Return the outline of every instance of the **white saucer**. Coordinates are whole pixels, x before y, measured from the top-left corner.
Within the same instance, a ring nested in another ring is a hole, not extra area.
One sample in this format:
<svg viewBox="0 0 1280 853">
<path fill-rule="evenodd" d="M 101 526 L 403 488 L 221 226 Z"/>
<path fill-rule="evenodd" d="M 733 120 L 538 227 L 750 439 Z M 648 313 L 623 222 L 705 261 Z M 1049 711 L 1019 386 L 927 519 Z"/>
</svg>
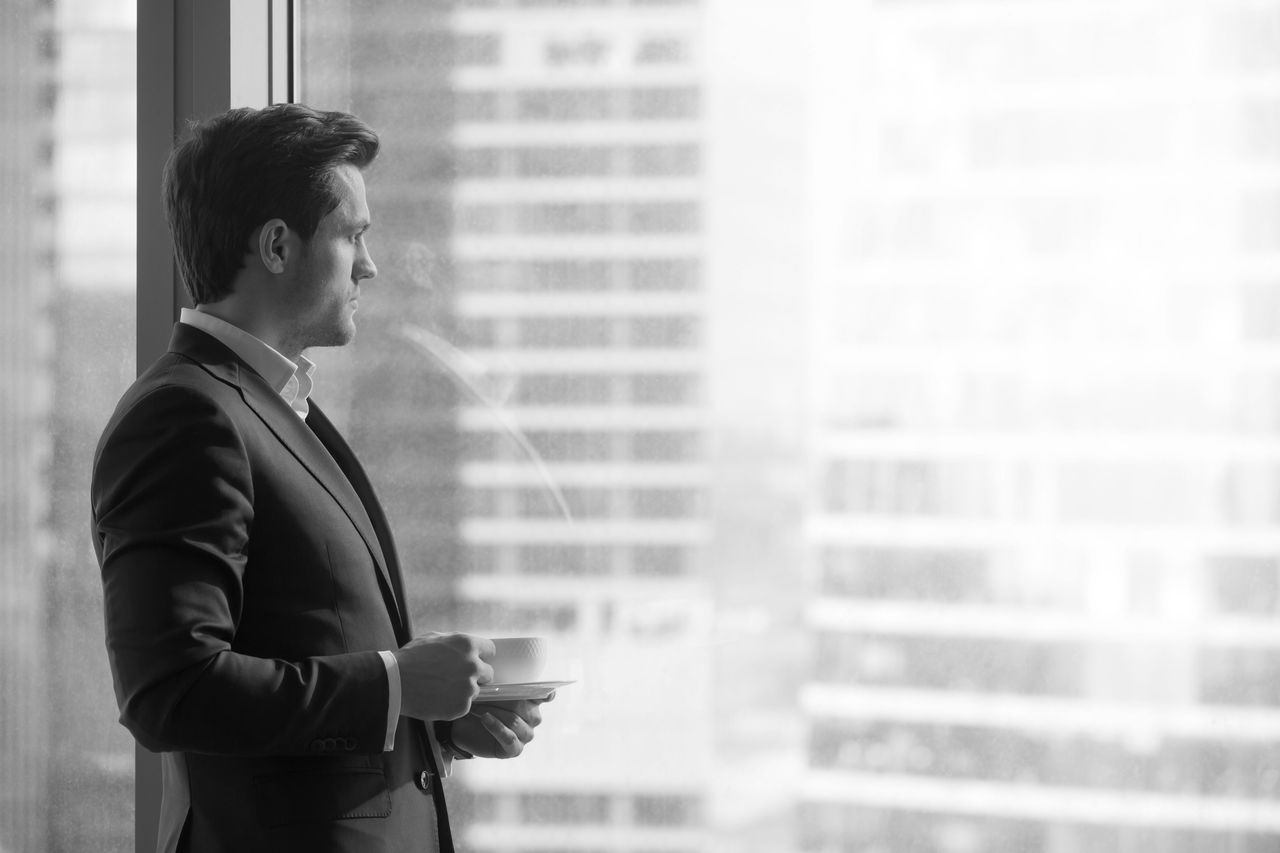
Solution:
<svg viewBox="0 0 1280 853">
<path fill-rule="evenodd" d="M 482 685 L 474 702 L 491 702 L 544 699 L 558 688 L 567 685 L 575 683 L 574 681 L 546 681 L 542 682 L 490 684 Z"/>
</svg>

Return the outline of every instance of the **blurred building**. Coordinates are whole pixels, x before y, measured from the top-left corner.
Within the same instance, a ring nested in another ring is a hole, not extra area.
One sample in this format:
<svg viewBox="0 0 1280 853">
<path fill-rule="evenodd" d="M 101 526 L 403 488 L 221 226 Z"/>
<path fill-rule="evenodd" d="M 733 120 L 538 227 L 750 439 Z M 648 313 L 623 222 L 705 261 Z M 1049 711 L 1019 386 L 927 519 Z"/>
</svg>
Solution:
<svg viewBox="0 0 1280 853">
<path fill-rule="evenodd" d="M 5 377 L 0 412 L 3 421 L 0 595 L 0 850 L 45 851 L 73 849 L 124 850 L 132 848 L 133 742 L 116 721 L 102 633 L 100 585 L 88 535 L 87 485 L 92 450 L 108 412 L 133 375 L 134 159 L 133 4 L 68 2 L 55 4 L 22 2 L 6 5 L 0 15 L 0 63 L 0 118 L 7 151 L 0 168 L 0 219 L 7 235 L 0 248 L 4 279 L 0 360 Z"/>
<path fill-rule="evenodd" d="M 46 47 L 55 72 L 48 94 L 53 142 L 47 153 L 53 204 L 51 257 L 54 286 L 40 319 L 48 324 L 48 410 L 41 431 L 53 451 L 43 474 L 51 498 L 46 517 L 52 536 L 41 572 L 44 592 L 42 657 L 48 678 L 41 724 L 48 726 L 49 773 L 47 789 L 37 794 L 49 811 L 49 850 L 127 851 L 133 849 L 134 740 L 118 721 L 103 635 L 101 582 L 89 534 L 88 488 L 94 448 L 114 405 L 135 376 L 136 131 L 135 8 L 129 0 L 61 0 L 53 6 L 53 29 Z"/>
<path fill-rule="evenodd" d="M 707 639 L 709 525 L 704 263 L 702 33 L 695 3 L 472 3 L 360 8 L 361 27 L 347 27 L 353 6 L 332 2 L 308 8 L 304 98 L 320 106 L 350 108 L 380 130 L 388 148 L 368 177 L 376 228 L 372 239 L 381 288 L 357 345 L 359 367 L 347 427 L 394 515 L 419 630 L 448 628 L 493 635 L 546 634 L 557 649 L 546 677 L 580 682 L 560 693 L 534 748 L 517 762 L 459 764 L 456 820 L 469 848 L 483 851 L 564 850 L 702 849 L 710 778 L 710 645 Z M 385 419 L 374 401 L 380 394 L 404 415 Z"/>
<path fill-rule="evenodd" d="M 1277 308 L 1280 304 L 1280 146 L 1280 7 L 1270 2 L 1115 3 L 829 2 L 815 18 L 820 101 L 814 172 L 842 190 L 819 209 L 814 361 L 817 371 L 809 623 L 815 636 L 814 669 L 803 700 L 812 731 L 802 827 L 804 850 L 963 853 L 998 850 L 1258 853 L 1280 846 L 1280 692 L 1276 399 Z"/>
<path fill-rule="evenodd" d="M 48 431 L 50 374 L 49 325 L 44 315 L 52 287 L 52 184 L 49 154 L 52 144 L 50 99 L 56 72 L 47 48 L 53 36 L 50 11 L 34 2 L 20 2 L 0 8 L 0 136 L 6 140 L 6 156 L 0 159 L 0 219 L 8 236 L 0 244 L 0 364 L 3 370 L 0 422 L 0 850 L 45 849 L 48 836 L 47 804 L 41 794 L 49 774 L 46 681 L 42 649 L 45 643 L 43 569 L 50 548 L 49 493 L 44 474 L 49 457 Z"/>
<path fill-rule="evenodd" d="M 458 343 L 494 371 L 485 396 L 508 412 L 547 467 L 541 470 L 505 431 L 489 404 L 472 402 L 461 408 L 463 527 L 469 569 L 460 582 L 460 625 L 498 634 L 548 633 L 562 652 L 547 676 L 578 679 L 549 710 L 544 743 L 510 766 L 469 765 L 460 772 L 476 796 L 468 840 L 480 850 L 513 851 L 541 846 L 561 850 L 698 849 L 702 844 L 710 779 L 710 652 L 704 638 L 709 601 L 705 558 L 709 541 L 704 210 L 700 196 L 704 164 L 703 39 L 698 5 L 510 3 L 459 9 L 452 20 L 460 61 L 449 82 L 459 108 L 451 142 L 456 168 L 453 268 Z"/>
</svg>

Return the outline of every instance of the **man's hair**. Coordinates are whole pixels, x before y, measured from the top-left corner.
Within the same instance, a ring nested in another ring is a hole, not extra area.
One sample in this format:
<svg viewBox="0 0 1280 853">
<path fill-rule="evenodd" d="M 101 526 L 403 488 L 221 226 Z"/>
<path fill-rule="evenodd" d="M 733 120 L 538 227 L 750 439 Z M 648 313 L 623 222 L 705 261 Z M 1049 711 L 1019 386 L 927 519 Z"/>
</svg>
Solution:
<svg viewBox="0 0 1280 853">
<path fill-rule="evenodd" d="M 279 218 L 306 241 L 314 235 L 319 222 L 340 203 L 334 188 L 333 168 L 346 163 L 362 169 L 376 158 L 380 142 L 375 132 L 354 116 L 338 111 L 318 111 L 299 104 L 281 104 L 259 109 L 235 109 L 191 126 L 191 136 L 171 153 L 164 172 L 163 195 L 180 274 L 195 304 L 216 303 L 230 294 L 234 277 L 242 267 L 256 230 L 272 218 Z"/>
</svg>

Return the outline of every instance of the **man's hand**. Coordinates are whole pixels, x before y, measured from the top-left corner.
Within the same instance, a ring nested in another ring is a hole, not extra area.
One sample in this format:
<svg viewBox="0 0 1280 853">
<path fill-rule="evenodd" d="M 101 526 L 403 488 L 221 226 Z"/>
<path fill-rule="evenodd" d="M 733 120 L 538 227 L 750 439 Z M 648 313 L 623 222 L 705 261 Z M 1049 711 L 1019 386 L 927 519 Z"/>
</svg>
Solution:
<svg viewBox="0 0 1280 853">
<path fill-rule="evenodd" d="M 495 655 L 493 643 L 486 638 L 459 633 L 429 633 L 413 640 L 393 653 L 399 668 L 402 690 L 401 712 L 404 716 L 425 720 L 454 720 L 468 713 L 481 685 L 489 683 L 494 675 L 488 661 Z"/>
<path fill-rule="evenodd" d="M 555 698 L 554 693 L 545 700 L 531 700 L 485 703 L 473 707 L 469 713 L 453 722 L 451 736 L 457 746 L 478 757 L 506 759 L 518 756 L 534 736 L 534 730 L 542 721 L 540 705 Z"/>
</svg>

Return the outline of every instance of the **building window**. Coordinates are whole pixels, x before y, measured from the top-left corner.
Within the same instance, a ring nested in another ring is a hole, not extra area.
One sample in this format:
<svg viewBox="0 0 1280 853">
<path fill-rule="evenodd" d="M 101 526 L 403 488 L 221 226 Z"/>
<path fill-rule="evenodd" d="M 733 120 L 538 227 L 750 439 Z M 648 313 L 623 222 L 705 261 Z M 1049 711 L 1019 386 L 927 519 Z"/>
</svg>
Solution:
<svg viewBox="0 0 1280 853">
<path fill-rule="evenodd" d="M 685 431 L 639 431 L 631 436 L 632 449 L 631 458 L 642 462 L 675 462 L 692 461 L 700 458 L 703 451 L 703 443 L 698 433 Z"/>
<path fill-rule="evenodd" d="M 539 825 L 552 824 L 604 824 L 610 822 L 611 800 L 609 796 L 594 794 L 563 794 L 541 793 L 537 794 L 522 794 L 519 799 L 519 809 L 522 822 Z"/>
<path fill-rule="evenodd" d="M 630 149 L 630 170 L 633 175 L 649 177 L 685 177 L 697 175 L 700 170 L 701 155 L 699 146 L 691 144 L 656 145 L 634 146 Z"/>
<path fill-rule="evenodd" d="M 1271 616 L 1280 613 L 1280 559 L 1272 556 L 1237 555 L 1208 557 L 1204 564 L 1205 586 L 1209 591 L 1212 604 L 1216 612 Z"/>
<path fill-rule="evenodd" d="M 608 432 L 575 431 L 531 431 L 526 434 L 529 441 L 546 461 L 569 462 L 592 461 L 597 462 L 609 461 L 615 457 L 614 447 L 617 442 L 616 434 Z"/>
<path fill-rule="evenodd" d="M 843 548 L 827 547 L 822 554 L 822 593 L 829 596 L 875 599 L 928 601 L 979 602 L 988 599 L 993 583 L 988 579 L 990 551 L 916 548 Z"/>
<path fill-rule="evenodd" d="M 553 178 L 576 177 L 601 177 L 610 175 L 614 169 L 613 165 L 616 149 L 608 146 L 549 146 L 545 147 L 513 149 L 515 161 L 515 174 L 521 177 L 549 177 Z"/>
<path fill-rule="evenodd" d="M 605 233 L 613 230 L 613 206 L 606 203 L 583 202 L 579 203 L 555 203 L 520 205 L 516 208 L 518 220 L 517 229 L 520 234 L 592 234 Z"/>
<path fill-rule="evenodd" d="M 698 517 L 703 514 L 701 492 L 693 489 L 638 489 L 631 492 L 632 513 L 637 519 L 670 519 Z"/>
<path fill-rule="evenodd" d="M 520 545 L 517 550 L 517 565 L 519 573 L 531 575 L 565 575 L 576 576 L 609 574 L 614 554 L 608 546 L 565 544 Z"/>
<path fill-rule="evenodd" d="M 638 405 L 666 406 L 687 405 L 695 402 L 695 396 L 698 390 L 697 377 L 691 374 L 644 374 L 631 377 L 631 402 Z"/>
<path fill-rule="evenodd" d="M 586 348 L 607 348 L 612 343 L 613 320 L 603 317 L 533 317 L 519 319 L 517 326 L 517 344 L 522 347 L 539 349 Z"/>
<path fill-rule="evenodd" d="M 613 380 L 610 376 L 575 374 L 528 374 L 522 378 L 515 391 L 515 400 L 522 405 L 600 405 L 610 402 L 613 397 Z"/>
<path fill-rule="evenodd" d="M 635 348 L 682 349 L 694 348 L 698 345 L 698 322 L 693 316 L 646 316 L 633 318 L 629 324 L 629 344 Z"/>
<path fill-rule="evenodd" d="M 653 120 L 685 120 L 697 118 L 700 112 L 700 92 L 694 88 L 644 88 L 631 90 L 629 94 L 629 114 L 632 119 L 644 121 Z"/>
<path fill-rule="evenodd" d="M 638 576 L 647 577 L 677 577 L 689 573 L 689 551 L 686 547 L 671 545 L 643 545 L 632 548 L 632 572 Z"/>
<path fill-rule="evenodd" d="M 644 795 L 633 798 L 633 813 L 635 824 L 642 826 L 695 826 L 701 823 L 701 805 L 698 797 L 674 795 Z"/>
<path fill-rule="evenodd" d="M 665 65 L 685 63 L 689 60 L 690 56 L 689 44 L 685 39 L 673 37 L 654 37 L 643 40 L 637 48 L 635 59 L 637 65 Z"/>
<path fill-rule="evenodd" d="M 627 232 L 639 234 L 669 234 L 694 233 L 698 231 L 700 223 L 700 208 L 697 202 L 649 202 L 629 204 L 626 208 Z"/>
<path fill-rule="evenodd" d="M 629 263 L 630 281 L 631 289 L 638 291 L 692 291 L 697 289 L 700 276 L 700 265 L 697 259 L 689 258 L 648 258 L 635 260 Z"/>
<path fill-rule="evenodd" d="M 516 93 L 516 119 L 526 122 L 560 122 L 609 120 L 615 116 L 614 91 L 607 89 L 522 90 Z"/>
</svg>

